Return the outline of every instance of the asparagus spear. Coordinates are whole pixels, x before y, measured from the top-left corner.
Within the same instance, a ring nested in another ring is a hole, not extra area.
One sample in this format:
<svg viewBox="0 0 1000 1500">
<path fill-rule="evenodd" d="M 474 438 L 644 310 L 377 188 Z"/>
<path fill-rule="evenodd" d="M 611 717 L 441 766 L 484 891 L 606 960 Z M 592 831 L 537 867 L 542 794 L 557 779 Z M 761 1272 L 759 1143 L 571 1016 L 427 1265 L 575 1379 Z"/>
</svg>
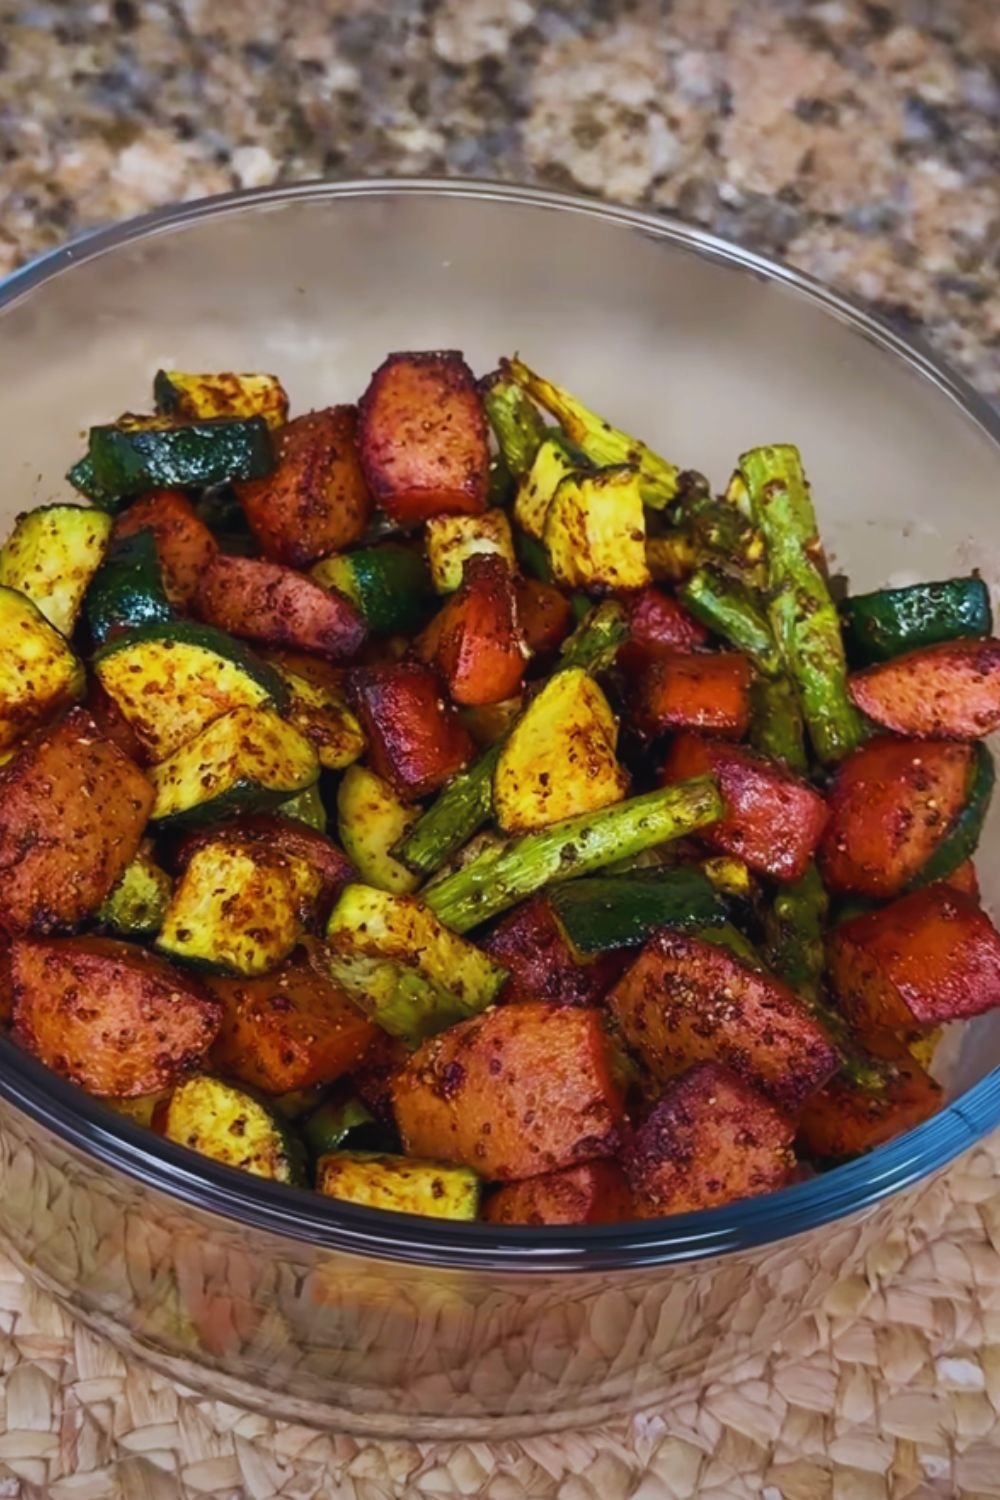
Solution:
<svg viewBox="0 0 1000 1500">
<path fill-rule="evenodd" d="M 462 933 L 502 912 L 548 884 L 584 875 L 650 846 L 687 835 L 723 816 L 724 803 L 712 778 L 698 777 L 639 796 L 591 813 L 582 814 L 523 836 L 507 849 L 480 858 L 426 892 L 425 902 L 444 924 Z"/>
<path fill-rule="evenodd" d="M 814 510 L 798 452 L 791 444 L 753 449 L 740 458 L 740 470 L 748 491 L 755 521 L 763 534 L 767 548 L 769 614 L 779 649 L 798 690 L 805 720 L 817 756 L 824 762 L 836 761 L 860 743 L 864 735 L 863 722 L 847 694 L 847 670 L 838 614 L 817 561 L 820 556 Z"/>
<path fill-rule="evenodd" d="M 417 874 L 430 875 L 467 842 L 491 815 L 493 775 L 506 735 L 485 752 L 464 772 L 453 778 L 434 803 L 412 826 L 391 852 Z M 593 608 L 563 645 L 558 670 L 576 667 L 595 673 L 609 668 L 628 632 L 624 611 L 617 603 L 606 601 Z"/>
<path fill-rule="evenodd" d="M 759 677 L 751 688 L 751 716 L 750 739 L 753 746 L 763 754 L 786 763 L 791 770 L 800 774 L 808 771 L 808 760 L 805 744 L 803 719 L 798 693 L 790 677 L 783 673 L 775 678 Z"/>
<path fill-rule="evenodd" d="M 547 434 L 547 428 L 539 412 L 520 385 L 500 370 L 484 378 L 480 385 L 487 416 L 496 437 L 501 456 L 509 472 L 515 480 L 520 480 L 530 469 L 539 445 Z"/>
<path fill-rule="evenodd" d="M 503 743 L 502 739 L 485 751 L 467 770 L 456 775 L 430 808 L 418 819 L 393 851 L 411 870 L 420 875 L 431 875 L 486 822 L 491 812 L 493 775 Z"/>
<path fill-rule="evenodd" d="M 693 615 L 715 633 L 724 637 L 751 658 L 759 670 L 769 677 L 776 677 L 781 671 L 782 663 L 768 618 L 761 603 L 743 583 L 711 564 L 705 564 L 697 569 L 679 591 L 681 599 Z"/>
<path fill-rule="evenodd" d="M 811 863 L 803 877 L 780 890 L 764 919 L 769 967 L 795 991 L 825 1028 L 842 1055 L 842 1070 L 852 1082 L 871 1092 L 881 1091 L 885 1085 L 885 1065 L 867 1056 L 852 1035 L 842 1016 L 824 999 L 822 985 L 825 957 L 824 935 L 827 923 L 829 901 L 816 865 Z"/>
<path fill-rule="evenodd" d="M 653 509 L 662 509 L 674 499 L 678 490 L 679 469 L 661 457 L 642 442 L 618 429 L 591 411 L 568 392 L 538 375 L 516 357 L 501 361 L 501 373 L 518 384 L 561 425 L 567 436 L 599 467 L 628 464 L 638 469 L 643 503 Z"/>
</svg>

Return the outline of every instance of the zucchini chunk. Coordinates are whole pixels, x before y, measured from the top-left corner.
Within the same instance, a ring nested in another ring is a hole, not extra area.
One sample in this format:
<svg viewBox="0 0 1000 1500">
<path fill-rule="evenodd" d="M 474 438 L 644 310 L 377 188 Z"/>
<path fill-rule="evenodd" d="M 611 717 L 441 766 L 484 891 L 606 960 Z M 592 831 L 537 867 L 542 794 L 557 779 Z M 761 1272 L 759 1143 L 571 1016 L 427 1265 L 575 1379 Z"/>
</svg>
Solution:
<svg viewBox="0 0 1000 1500">
<path fill-rule="evenodd" d="M 360 1151 L 338 1151 L 321 1156 L 317 1164 L 316 1189 L 324 1195 L 372 1208 L 453 1220 L 473 1220 L 477 1217 L 481 1184 L 474 1171 L 428 1160 Z"/>
<path fill-rule="evenodd" d="M 317 1158 L 348 1146 L 349 1142 L 357 1147 L 369 1148 L 371 1136 L 383 1137 L 389 1134 L 359 1097 L 353 1094 L 346 1097 L 339 1095 L 325 1099 L 301 1122 L 302 1137 L 310 1153 Z"/>
<path fill-rule="evenodd" d="M 74 489 L 91 501 L 94 507 L 112 515 L 125 502 L 123 497 L 118 496 L 106 490 L 97 482 L 89 455 L 85 453 L 67 472 L 65 477 Z"/>
<path fill-rule="evenodd" d="M 945 877 L 974 851 L 985 808 L 977 798 L 978 816 L 963 825 L 963 834 L 940 863 L 933 858 L 963 812 L 977 779 L 976 747 L 949 740 L 907 741 L 880 735 L 863 744 L 840 763 L 829 790 L 830 819 L 817 855 L 825 886 L 835 894 L 853 893 L 878 899 L 891 898 L 922 878 L 929 862 L 934 861 L 929 879 Z"/>
<path fill-rule="evenodd" d="M 167 1139 L 224 1164 L 275 1181 L 297 1185 L 304 1181 L 304 1152 L 287 1125 L 263 1103 L 244 1090 L 206 1074 L 199 1074 L 186 1080 L 175 1089 L 165 1110 L 162 1132 Z"/>
<path fill-rule="evenodd" d="M 840 605 L 841 621 L 849 657 L 859 665 L 873 664 L 919 648 L 965 637 L 987 637 L 993 632 L 992 613 L 987 586 L 980 577 L 969 576 L 882 590 L 849 598 Z"/>
<path fill-rule="evenodd" d="M 346 660 L 355 654 L 365 639 L 366 629 L 360 614 L 349 601 L 291 569 L 257 559 L 228 556 L 218 552 L 201 575 L 195 602 L 197 614 L 208 623 L 234 634 L 271 645 L 315 652 L 335 660 Z"/>
<path fill-rule="evenodd" d="M 550 894 L 550 903 L 574 949 L 584 955 L 643 945 L 661 925 L 701 928 L 706 925 L 720 925 L 728 919 L 726 905 L 701 870 L 686 865 L 633 875 L 596 876 L 555 886 Z"/>
<path fill-rule="evenodd" d="M 673 1082 L 630 1141 L 624 1162 L 637 1216 L 646 1218 L 709 1208 L 775 1191 L 787 1183 L 795 1163 L 791 1147 L 794 1126 L 788 1116 L 747 1083 L 718 1063 L 706 1060 Z"/>
<path fill-rule="evenodd" d="M 554 1006 L 544 1001 L 492 1008 L 424 1042 L 396 1076 L 392 1091 L 397 1121 L 406 1152 L 467 1166 L 493 1180 L 517 1180 L 615 1154 L 624 1120 L 623 1102 L 613 1076 L 603 1018 L 598 1010 Z"/>
<path fill-rule="evenodd" d="M 458 351 L 391 353 L 373 375 L 359 405 L 359 437 L 362 464 L 372 493 L 383 510 L 399 524 L 410 527 L 438 513 L 481 513 L 486 507 L 490 457 L 484 407 L 472 372 Z"/>
<path fill-rule="evenodd" d="M 550 432 L 538 446 L 530 468 L 519 483 L 515 499 L 514 515 L 518 526 L 528 538 L 540 542 L 544 539 L 546 517 L 555 494 L 562 481 L 575 473 L 588 470 L 590 465 L 583 455 L 572 447 L 559 432 Z M 544 556 L 547 564 L 547 552 Z"/>
<path fill-rule="evenodd" d="M 338 793 L 338 832 L 345 851 L 365 883 L 399 896 L 411 893 L 420 884 L 420 877 L 394 858 L 392 852 L 420 816 L 419 808 L 409 807 L 397 797 L 388 783 L 363 766 L 353 765 L 348 769 L 341 782 Z"/>
<path fill-rule="evenodd" d="M 445 928 L 428 909 L 411 897 L 393 895 L 363 884 L 349 884 L 342 892 L 330 916 L 326 934 L 331 956 L 331 971 L 370 1015 L 390 1034 L 416 1039 L 486 1008 L 496 999 L 507 973 L 472 944 Z M 368 991 L 358 982 L 359 969 L 350 967 L 355 957 L 378 962 Z M 407 981 L 415 976 L 421 982 L 416 996 Z"/>
<path fill-rule="evenodd" d="M 397 545 L 385 544 L 377 547 L 361 548 L 320 561 L 311 570 L 311 577 L 325 588 L 335 590 L 352 602 L 360 612 L 370 630 L 377 635 L 410 634 L 424 624 L 433 602 L 433 595 L 425 561 L 416 551 Z"/>
<path fill-rule="evenodd" d="M 156 488 L 201 488 L 227 481 L 259 478 L 273 468 L 272 444 L 267 424 L 261 417 L 231 420 L 207 420 L 174 425 L 171 419 L 156 419 L 156 426 L 134 426 L 130 421 L 90 428 L 88 455 L 95 480 L 102 490 L 116 497 L 134 496 Z"/>
<path fill-rule="evenodd" d="M 290 702 L 284 716 L 313 743 L 322 768 L 339 771 L 355 762 L 364 752 L 366 745 L 364 733 L 358 720 L 346 703 L 342 687 L 344 674 L 325 660 L 290 651 L 273 650 L 261 653 L 281 676 L 288 690 Z"/>
<path fill-rule="evenodd" d="M 497 507 L 476 516 L 433 516 L 427 522 L 425 536 L 426 548 L 433 586 L 440 595 L 454 592 L 462 582 L 464 565 L 471 556 L 482 554 L 497 554 L 503 559 L 511 573 L 515 573 L 517 565 L 510 522 L 505 512 Z"/>
<path fill-rule="evenodd" d="M 636 468 L 640 477 L 643 503 L 653 509 L 663 509 L 677 496 L 679 475 L 678 468 L 648 447 L 645 443 L 614 427 L 605 419 L 591 411 L 566 390 L 537 374 L 516 357 L 501 361 L 501 373 L 515 380 L 533 400 L 555 418 L 568 438 L 597 466 L 628 464 Z"/>
<path fill-rule="evenodd" d="M 473 758 L 474 743 L 443 694 L 439 676 L 429 667 L 419 663 L 402 662 L 354 669 L 348 678 L 357 711 L 367 737 L 372 768 L 406 800 L 415 800 L 441 787 Z"/>
<path fill-rule="evenodd" d="M 116 543 L 147 528 L 153 531 L 164 586 L 170 603 L 178 610 L 186 612 L 195 596 L 200 578 L 219 548 L 211 531 L 198 514 L 190 500 L 182 492 L 164 489 L 145 495 L 115 519 L 113 538 Z"/>
<path fill-rule="evenodd" d="M 266 974 L 289 956 L 305 931 L 304 916 L 317 905 L 322 883 L 321 875 L 305 862 L 271 849 L 224 837 L 201 845 L 190 855 L 163 918 L 156 947 L 169 956 L 208 966 L 214 970 L 248 976 Z"/>
<path fill-rule="evenodd" d="M 595 811 L 622 800 L 628 792 L 628 776 L 616 759 L 617 721 L 602 691 L 583 668 L 572 668 L 555 673 L 535 697 L 501 749 L 494 776 L 493 797 L 496 819 L 504 831 L 537 829 L 578 814 Z"/>
<path fill-rule="evenodd" d="M 309 787 L 319 778 L 319 764 L 312 746 L 301 733 L 268 709 L 236 708 L 215 719 L 184 745 L 149 771 L 156 795 L 151 817 L 160 822 L 171 820 L 176 825 L 212 821 L 239 811 L 266 811 Z"/>
<path fill-rule="evenodd" d="M 73 927 L 92 915 L 113 889 L 138 850 L 153 801 L 152 785 L 116 745 L 101 734 L 89 713 L 77 707 L 49 730 L 36 732 L 0 772 L 0 916 L 6 930 L 45 932 Z"/>
<path fill-rule="evenodd" d="M 110 516 L 94 508 L 72 505 L 54 505 L 39 508 L 18 517 L 13 531 L 0 551 L 0 585 L 18 590 L 30 598 L 50 623 L 65 636 L 71 635 L 89 582 L 99 566 L 109 541 L 112 524 Z"/>
<path fill-rule="evenodd" d="M 142 628 L 152 624 L 165 624 L 173 618 L 173 611 L 165 589 L 153 530 L 145 528 L 114 543 L 90 582 L 84 601 L 84 609 L 91 636 L 96 645 L 102 645 L 113 635 Z"/>
<path fill-rule="evenodd" d="M 462 584 L 451 596 L 417 642 L 417 653 L 423 660 L 434 663 L 446 681 L 453 702 L 466 706 L 483 706 L 507 700 L 519 693 L 528 654 L 519 628 L 512 576 L 505 561 L 496 555 L 480 554 L 468 559 Z"/>
<path fill-rule="evenodd" d="M 519 1225 L 575 1225 L 615 1223 L 632 1218 L 630 1193 L 620 1167 L 614 1162 L 601 1160 L 587 1163 L 506 1185 L 490 1195 L 484 1204 L 483 1219 L 489 1223 Z"/>
<path fill-rule="evenodd" d="M 281 429 L 288 420 L 288 397 L 278 378 L 270 374 L 237 374 L 229 372 L 206 374 L 197 374 L 161 369 L 154 376 L 153 393 L 157 412 L 179 421 L 199 421 L 217 418 L 263 418 L 271 430 Z"/>
<path fill-rule="evenodd" d="M 724 1065 L 792 1114 L 835 1073 L 841 1059 L 829 1036 L 791 989 L 771 976 L 745 966 L 724 948 L 689 933 L 666 928 L 656 933 L 612 991 L 608 1003 L 627 1044 L 656 1079 L 662 1083 L 697 1063 L 712 1059 Z"/>
<path fill-rule="evenodd" d="M 980 739 L 1000 728 L 1000 641 L 991 638 L 950 641 L 912 651 L 852 675 L 847 686 L 855 705 L 874 722 L 897 734 L 919 738 Z"/>
<path fill-rule="evenodd" d="M 285 1095 L 331 1083 L 356 1067 L 378 1034 L 378 1029 L 328 976 L 321 975 L 304 957 L 295 956 L 267 978 L 206 978 L 206 986 L 223 1007 L 223 1023 L 212 1050 L 212 1065 L 223 1074 L 271 1095 Z"/>
<path fill-rule="evenodd" d="M 275 810 L 276 815 L 301 822 L 318 833 L 325 834 L 328 821 L 319 781 L 300 793 L 278 804 Z"/>
<path fill-rule="evenodd" d="M 120 937 L 138 939 L 155 936 L 159 932 L 171 897 L 172 880 L 153 857 L 152 842 L 147 840 L 142 844 L 116 884 L 98 908 L 97 918 L 101 925 Z"/>
<path fill-rule="evenodd" d="M 29 598 L 17 590 L 0 586 L 0 751 L 13 745 L 25 731 L 82 697 L 85 689 L 84 669 L 65 639 L 49 622 Z"/>
<path fill-rule="evenodd" d="M 139 946 L 106 938 L 18 939 L 13 942 L 14 1032 L 19 1043 L 58 1073 L 99 1097 L 133 1098 L 168 1088 L 193 1069 L 212 1043 L 221 1023 L 221 1009 L 195 980 Z"/>
<path fill-rule="evenodd" d="M 363 536 L 371 516 L 372 502 L 356 448 L 357 416 L 354 406 L 339 406 L 306 414 L 288 423 L 275 438 L 277 465 L 267 477 L 237 485 L 236 491 L 248 523 L 266 559 L 298 569 L 356 542 Z"/>
<path fill-rule="evenodd" d="M 100 684 L 121 711 L 151 759 L 158 762 L 169 757 L 220 716 L 238 708 L 258 708 L 272 704 L 282 712 L 288 706 L 288 693 L 279 673 L 226 633 L 202 625 L 180 621 L 151 625 L 111 640 L 94 655 L 93 666 Z"/>
<path fill-rule="evenodd" d="M 638 473 L 633 469 L 622 465 L 588 474 L 569 474 L 559 485 L 546 514 L 544 536 L 555 581 L 574 588 L 639 589 L 652 581 L 645 554 L 645 517 Z"/>
<path fill-rule="evenodd" d="M 355 871 L 346 856 L 329 837 L 284 812 L 287 802 L 271 813 L 245 814 L 186 833 L 181 841 L 176 854 L 177 863 L 180 869 L 197 849 L 224 839 L 232 845 L 286 856 L 291 862 L 303 862 L 322 882 L 317 913 L 324 921 L 340 888 L 355 878 Z"/>
</svg>

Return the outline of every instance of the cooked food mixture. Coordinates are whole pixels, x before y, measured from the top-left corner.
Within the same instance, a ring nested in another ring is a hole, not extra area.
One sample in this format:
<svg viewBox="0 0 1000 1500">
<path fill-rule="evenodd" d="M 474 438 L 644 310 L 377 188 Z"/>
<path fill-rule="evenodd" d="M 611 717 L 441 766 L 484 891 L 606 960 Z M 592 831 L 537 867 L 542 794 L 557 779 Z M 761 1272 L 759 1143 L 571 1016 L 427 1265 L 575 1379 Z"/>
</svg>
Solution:
<svg viewBox="0 0 1000 1500">
<path fill-rule="evenodd" d="M 932 1115 L 943 1095 L 930 1070 L 941 1029 L 1000 1005 L 1000 937 L 980 905 L 973 857 L 993 788 L 994 766 L 983 739 L 1000 725 L 1000 657 L 986 587 L 976 575 L 847 597 L 827 569 L 808 484 L 795 447 L 764 446 L 743 454 L 722 496 L 514 358 L 479 382 L 458 352 L 390 354 L 358 402 L 290 417 L 276 376 L 158 372 L 153 412 L 98 425 L 68 479 L 87 502 L 51 504 L 21 515 L 0 554 L 0 993 L 14 1042 L 130 1120 L 231 1167 L 369 1207 L 498 1224 L 579 1225 L 674 1214 L 764 1194 L 886 1141 Z"/>
</svg>

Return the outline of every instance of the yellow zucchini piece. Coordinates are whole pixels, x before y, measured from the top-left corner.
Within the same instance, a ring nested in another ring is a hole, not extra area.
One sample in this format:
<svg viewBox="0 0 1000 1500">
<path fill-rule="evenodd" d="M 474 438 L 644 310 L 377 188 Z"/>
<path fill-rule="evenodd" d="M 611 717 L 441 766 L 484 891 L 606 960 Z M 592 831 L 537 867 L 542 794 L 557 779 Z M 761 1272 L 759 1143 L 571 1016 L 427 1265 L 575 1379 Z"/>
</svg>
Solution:
<svg viewBox="0 0 1000 1500">
<path fill-rule="evenodd" d="M 575 473 L 578 466 L 567 452 L 564 443 L 557 438 L 547 438 L 540 444 L 530 469 L 519 485 L 515 499 L 514 514 L 516 522 L 523 531 L 539 540 L 543 539 L 547 512 L 558 488 L 566 477 Z"/>
<path fill-rule="evenodd" d="M 332 910 L 326 931 L 334 973 L 357 1001 L 385 1030 L 414 1040 L 485 1009 L 497 998 L 507 972 L 471 943 L 448 929 L 415 898 L 388 893 L 354 882 L 345 887 Z M 350 966 L 351 959 L 375 960 L 367 979 L 361 980 L 366 965 Z M 349 974 L 346 979 L 336 963 L 339 957 L 347 958 Z"/>
<path fill-rule="evenodd" d="M 700 560 L 699 549 L 691 537 L 681 530 L 647 538 L 645 548 L 647 566 L 654 581 L 676 583 L 687 579 L 695 570 Z"/>
<path fill-rule="evenodd" d="M 12 533 L 0 551 L 0 585 L 17 589 L 29 597 L 54 627 L 67 637 L 73 632 L 85 592 L 106 551 L 113 523 L 109 515 L 95 508 L 75 505 L 53 505 L 38 508 L 19 516 Z"/>
<path fill-rule="evenodd" d="M 297 730 L 269 709 L 237 708 L 214 720 L 186 744 L 148 772 L 157 794 L 151 816 L 155 820 L 173 819 L 189 823 L 202 822 L 240 812 L 270 810 L 312 785 L 319 777 L 319 763 L 311 743 Z"/>
<path fill-rule="evenodd" d="M 501 555 L 513 573 L 517 566 L 510 523 L 506 513 L 497 507 L 478 515 L 431 516 L 426 524 L 426 548 L 433 586 L 440 595 L 453 592 L 461 585 L 465 561 L 471 556 L 482 553 Z"/>
<path fill-rule="evenodd" d="M 129 1119 L 147 1128 L 151 1128 L 159 1111 L 169 1097 L 169 1093 L 160 1092 L 128 1098 L 102 1098 L 101 1103 L 119 1115 Z"/>
<path fill-rule="evenodd" d="M 303 918 L 318 899 L 322 878 L 306 861 L 265 848 L 222 838 L 199 847 L 190 857 L 166 910 L 156 947 L 170 957 L 203 964 L 220 971 L 248 977 L 268 973 L 292 952 L 304 931 Z"/>
<path fill-rule="evenodd" d="M 480 1180 L 471 1170 L 422 1159 L 359 1151 L 339 1151 L 322 1156 L 317 1163 L 316 1189 L 322 1194 L 371 1208 L 455 1220 L 475 1220 L 479 1208 Z"/>
<path fill-rule="evenodd" d="M 94 657 L 94 669 L 103 688 L 115 702 L 153 761 L 162 761 L 191 740 L 211 722 L 232 709 L 261 707 L 272 702 L 284 709 L 288 692 L 279 673 L 243 645 L 215 628 L 178 620 L 150 625 L 110 641 Z"/>
<path fill-rule="evenodd" d="M 505 832 L 532 830 L 621 801 L 628 793 L 628 777 L 616 758 L 618 724 L 604 693 L 583 668 L 571 668 L 555 674 L 532 702 L 502 748 L 494 775 L 493 798 L 495 817 Z"/>
<path fill-rule="evenodd" d="M 26 595 L 12 588 L 0 586 L 0 750 L 13 745 L 25 731 L 81 697 L 85 689 L 85 671 L 67 642 Z"/>
<path fill-rule="evenodd" d="M 118 882 L 102 903 L 97 914 L 99 922 L 117 935 L 127 938 L 140 938 L 154 935 L 159 931 L 171 896 L 172 884 L 170 877 L 153 858 L 151 841 L 144 841 Z"/>
<path fill-rule="evenodd" d="M 240 419 L 260 416 L 273 431 L 281 427 L 288 421 L 288 396 L 277 377 L 270 374 L 238 374 L 227 372 L 206 374 L 159 370 L 154 379 L 154 397 L 158 411 L 178 421 L 202 420 L 220 418 Z"/>
<path fill-rule="evenodd" d="M 164 1135 L 170 1140 L 224 1164 L 271 1180 L 294 1184 L 303 1181 L 303 1151 L 285 1123 L 253 1095 L 227 1082 L 202 1074 L 188 1079 L 175 1089 L 165 1110 Z"/>
<path fill-rule="evenodd" d="M 364 766 L 353 765 L 347 771 L 340 784 L 337 803 L 339 840 L 346 854 L 365 882 L 390 893 L 404 895 L 414 891 L 420 883 L 420 878 L 389 853 L 421 815 L 421 808 L 407 805 L 398 799 L 390 785 Z"/>
<path fill-rule="evenodd" d="M 289 691 L 289 704 L 284 716 L 304 734 L 314 746 L 321 766 L 330 770 L 341 770 L 355 762 L 366 749 L 366 739 L 360 723 L 343 698 L 338 694 L 277 659 L 268 658 L 280 674 Z"/>
<path fill-rule="evenodd" d="M 586 473 L 569 474 L 559 485 L 546 514 L 543 539 L 548 552 L 555 580 L 567 586 L 584 588 L 635 589 L 649 584 L 651 576 L 646 557 L 645 515 L 638 473 L 627 465 Z"/>
</svg>

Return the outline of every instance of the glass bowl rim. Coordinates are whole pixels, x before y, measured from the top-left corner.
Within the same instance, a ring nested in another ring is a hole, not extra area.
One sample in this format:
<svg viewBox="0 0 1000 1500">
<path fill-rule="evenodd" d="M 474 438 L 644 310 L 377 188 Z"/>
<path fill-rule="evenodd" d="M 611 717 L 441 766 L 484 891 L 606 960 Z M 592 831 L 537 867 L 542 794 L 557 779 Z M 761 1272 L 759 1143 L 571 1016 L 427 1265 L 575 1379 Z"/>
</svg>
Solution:
<svg viewBox="0 0 1000 1500">
<path fill-rule="evenodd" d="M 706 1211 L 626 1224 L 565 1228 L 519 1228 L 382 1213 L 250 1176 L 175 1145 L 112 1111 L 29 1056 L 0 1036 L 0 1097 L 80 1154 L 192 1208 L 217 1214 L 241 1226 L 365 1257 L 418 1266 L 523 1274 L 633 1269 L 696 1260 L 769 1244 L 863 1211 L 942 1168 L 1000 1124 L 1000 1068 L 994 1069 L 930 1120 L 865 1156 L 774 1194 Z M 88 232 L 33 259 L 0 282 L 0 315 L 46 282 L 80 265 L 139 241 L 215 218 L 301 201 L 405 197 L 490 202 L 580 215 L 650 236 L 700 257 L 748 272 L 812 304 L 902 361 L 951 400 L 996 448 L 1000 473 L 1000 414 L 967 381 L 919 340 L 897 333 L 887 322 L 806 274 L 668 216 L 539 188 L 479 180 L 382 177 L 331 182 L 319 180 L 195 199 Z"/>
</svg>

